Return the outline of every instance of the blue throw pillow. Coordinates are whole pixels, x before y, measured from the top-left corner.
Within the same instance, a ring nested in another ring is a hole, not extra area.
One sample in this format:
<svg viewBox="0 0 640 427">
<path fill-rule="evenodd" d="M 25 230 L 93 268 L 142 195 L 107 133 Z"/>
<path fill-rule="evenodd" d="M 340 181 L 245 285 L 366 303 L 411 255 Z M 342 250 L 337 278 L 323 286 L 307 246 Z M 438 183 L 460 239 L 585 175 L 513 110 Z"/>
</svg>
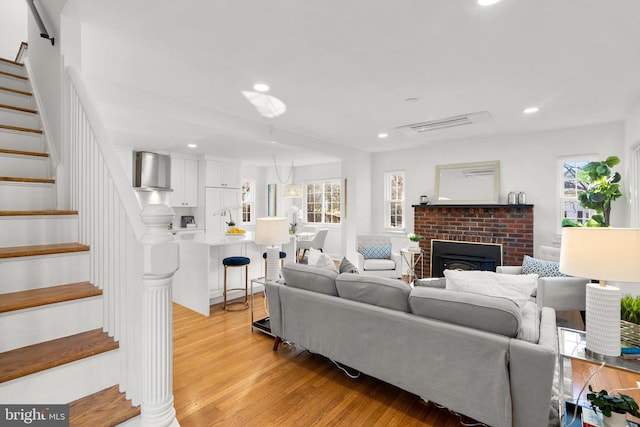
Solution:
<svg viewBox="0 0 640 427">
<path fill-rule="evenodd" d="M 540 277 L 571 277 L 559 271 L 559 263 L 552 261 L 541 260 L 525 255 L 523 261 L 522 270 L 523 274 L 536 274 Z"/>
<path fill-rule="evenodd" d="M 388 245 L 361 245 L 359 251 L 365 259 L 390 259 L 391 255 L 392 245 L 390 244 Z"/>
</svg>

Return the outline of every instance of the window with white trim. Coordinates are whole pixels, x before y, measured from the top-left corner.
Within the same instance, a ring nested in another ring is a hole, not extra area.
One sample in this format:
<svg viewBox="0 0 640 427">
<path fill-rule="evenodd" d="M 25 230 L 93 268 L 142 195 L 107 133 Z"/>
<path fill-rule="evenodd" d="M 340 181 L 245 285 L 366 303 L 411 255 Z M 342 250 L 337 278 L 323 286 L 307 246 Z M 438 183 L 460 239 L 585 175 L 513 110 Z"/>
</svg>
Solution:
<svg viewBox="0 0 640 427">
<path fill-rule="evenodd" d="M 594 212 L 581 206 L 577 195 L 586 190 L 587 184 L 581 181 L 578 177 L 579 173 L 585 165 L 593 159 L 583 156 L 577 156 L 574 158 L 569 158 L 559 159 L 559 167 L 560 175 L 558 180 L 559 186 L 559 207 L 560 217 L 558 221 L 558 227 L 561 228 L 562 220 L 566 218 L 579 223 L 583 224 L 587 222 Z"/>
<path fill-rule="evenodd" d="M 384 200 L 385 218 L 384 228 L 392 230 L 404 230 L 405 226 L 405 219 L 404 215 L 405 207 L 405 171 L 390 171 L 385 173 L 384 177 L 385 185 L 385 196 Z"/>
<path fill-rule="evenodd" d="M 242 210 L 241 223 L 246 224 L 251 224 L 255 223 L 254 212 L 255 186 L 255 181 L 248 179 L 242 179 L 241 184 L 241 198 Z"/>
<path fill-rule="evenodd" d="M 308 182 L 304 186 L 305 208 L 305 214 L 306 222 L 314 224 L 341 224 L 341 184 L 339 179 Z"/>
</svg>

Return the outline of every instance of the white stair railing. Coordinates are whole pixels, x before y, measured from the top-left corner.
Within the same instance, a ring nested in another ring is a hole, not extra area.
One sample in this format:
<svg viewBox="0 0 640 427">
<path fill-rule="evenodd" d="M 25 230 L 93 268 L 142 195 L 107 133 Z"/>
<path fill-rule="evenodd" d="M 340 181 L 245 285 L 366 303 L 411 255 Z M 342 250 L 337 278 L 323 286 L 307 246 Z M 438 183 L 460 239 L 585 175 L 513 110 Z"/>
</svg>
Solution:
<svg viewBox="0 0 640 427">
<path fill-rule="evenodd" d="M 64 162 L 68 177 L 70 207 L 79 211 L 79 242 L 91 246 L 91 282 L 103 290 L 104 310 L 104 330 L 118 341 L 121 355 L 120 388 L 135 405 L 141 404 L 145 413 L 145 396 L 163 396 L 160 400 L 156 399 L 148 405 L 152 413 L 157 414 L 160 407 L 166 412 L 158 415 L 163 421 L 159 424 L 153 419 L 143 421 L 143 425 L 160 425 L 175 417 L 170 381 L 154 382 L 155 377 L 170 379 L 172 371 L 171 286 L 174 270 L 164 271 L 156 278 L 153 266 L 161 263 L 178 266 L 178 248 L 167 230 L 173 212 L 167 205 L 154 206 L 141 212 L 131 185 L 128 181 L 112 144 L 78 72 L 68 67 L 65 81 L 65 107 L 67 147 Z M 154 302 L 146 302 L 147 289 L 155 279 L 161 280 L 165 296 Z M 169 347 L 164 345 L 161 357 L 163 363 L 153 363 L 154 369 L 144 367 L 150 360 L 143 361 L 143 355 L 158 349 L 158 343 L 169 343 Z M 142 326 L 159 319 L 166 324 L 150 329 Z M 157 390 L 149 390 L 149 384 L 159 384 Z M 155 218 L 160 210 L 161 214 L 160 225 Z"/>
</svg>

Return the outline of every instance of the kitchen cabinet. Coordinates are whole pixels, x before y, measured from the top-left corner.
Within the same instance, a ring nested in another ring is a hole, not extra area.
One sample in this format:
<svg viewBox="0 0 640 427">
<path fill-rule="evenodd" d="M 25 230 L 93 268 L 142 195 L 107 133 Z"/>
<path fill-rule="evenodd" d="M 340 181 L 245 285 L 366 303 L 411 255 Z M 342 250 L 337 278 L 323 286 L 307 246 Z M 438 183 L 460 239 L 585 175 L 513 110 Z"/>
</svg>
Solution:
<svg viewBox="0 0 640 427">
<path fill-rule="evenodd" d="M 240 188 L 239 163 L 234 161 L 206 160 L 206 186 L 209 187 L 234 188 Z"/>
<path fill-rule="evenodd" d="M 173 190 L 171 197 L 171 206 L 176 207 L 197 207 L 198 181 L 198 164 L 197 160 L 185 159 L 172 157 L 171 162 L 171 186 Z"/>
<path fill-rule="evenodd" d="M 224 236 L 228 227 L 226 223 L 233 219 L 237 226 L 240 219 L 241 209 L 241 199 L 240 190 L 228 188 L 216 188 L 206 187 L 205 208 L 205 230 L 210 239 L 222 239 Z"/>
</svg>

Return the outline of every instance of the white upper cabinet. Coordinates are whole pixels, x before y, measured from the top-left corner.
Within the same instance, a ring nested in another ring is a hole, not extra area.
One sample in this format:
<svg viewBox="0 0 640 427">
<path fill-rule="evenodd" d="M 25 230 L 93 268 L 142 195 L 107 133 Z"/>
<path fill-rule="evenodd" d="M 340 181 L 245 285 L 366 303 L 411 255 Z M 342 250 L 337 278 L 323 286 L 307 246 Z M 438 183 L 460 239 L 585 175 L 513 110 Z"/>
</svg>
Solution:
<svg viewBox="0 0 640 427">
<path fill-rule="evenodd" d="M 240 188 L 239 163 L 232 161 L 208 160 L 206 162 L 206 186 L 209 187 L 236 188 Z"/>
<path fill-rule="evenodd" d="M 171 194 L 171 205 L 174 207 L 197 207 L 198 183 L 198 160 L 184 159 L 172 157 L 171 162 L 171 186 L 173 190 Z"/>
</svg>

